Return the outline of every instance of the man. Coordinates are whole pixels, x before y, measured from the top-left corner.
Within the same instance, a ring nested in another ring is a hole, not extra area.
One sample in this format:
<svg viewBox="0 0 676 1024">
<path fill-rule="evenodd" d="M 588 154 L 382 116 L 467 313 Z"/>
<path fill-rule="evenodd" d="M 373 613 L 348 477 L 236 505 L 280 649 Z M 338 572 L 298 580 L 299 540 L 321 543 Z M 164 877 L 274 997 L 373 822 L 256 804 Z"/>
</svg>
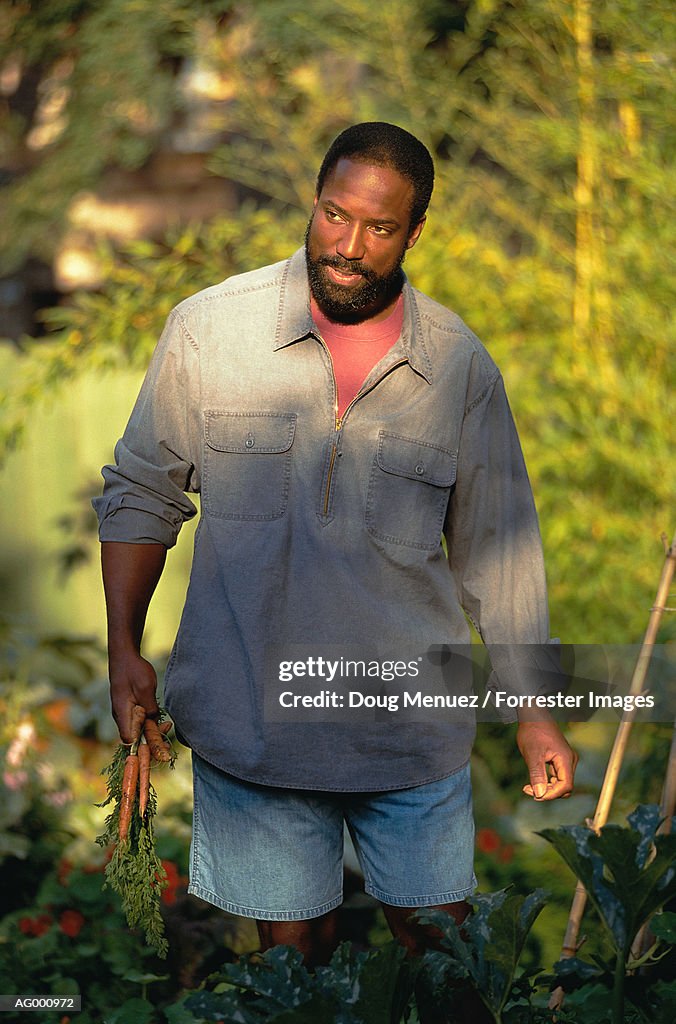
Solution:
<svg viewBox="0 0 676 1024">
<path fill-rule="evenodd" d="M 336 908 L 341 900 L 343 821 L 350 828 L 370 892 L 382 902 L 393 933 L 413 952 L 423 947 L 427 936 L 409 917 L 418 906 L 439 906 L 463 921 L 475 883 L 472 868 L 473 831 L 468 763 L 474 732 L 468 719 L 399 720 L 387 711 L 362 718 L 325 711 L 305 717 L 279 708 L 325 691 L 336 707 L 345 693 L 326 689 L 325 663 L 341 667 L 354 650 L 376 645 L 379 652 L 407 643 L 420 651 L 469 643 L 468 615 L 489 647 L 501 690 L 521 693 L 549 640 L 541 546 L 530 488 L 499 372 L 482 345 L 457 316 L 410 287 L 400 267 L 405 255 L 420 239 L 434 180 L 431 156 L 417 138 L 391 124 L 355 125 L 336 138 L 320 169 L 305 248 L 282 263 L 228 280 L 181 303 L 170 315 L 113 465 L 104 469 L 105 495 L 97 500 L 108 613 L 111 696 L 121 738 L 128 742 L 134 703 L 156 715 L 155 673 L 139 652 L 148 604 L 181 525 L 196 510 L 184 492 L 200 492 L 202 509 L 185 609 L 166 675 L 165 700 L 181 737 L 193 751 L 195 798 L 190 891 L 225 909 L 257 919 L 262 946 L 293 942 L 311 964 L 325 962 L 336 942 Z M 552 720 L 535 711 L 519 723 L 517 739 L 531 776 L 523 790 L 540 801 L 570 794 L 576 758 Z M 270 664 L 293 666 L 304 682 L 276 697 Z"/>
</svg>

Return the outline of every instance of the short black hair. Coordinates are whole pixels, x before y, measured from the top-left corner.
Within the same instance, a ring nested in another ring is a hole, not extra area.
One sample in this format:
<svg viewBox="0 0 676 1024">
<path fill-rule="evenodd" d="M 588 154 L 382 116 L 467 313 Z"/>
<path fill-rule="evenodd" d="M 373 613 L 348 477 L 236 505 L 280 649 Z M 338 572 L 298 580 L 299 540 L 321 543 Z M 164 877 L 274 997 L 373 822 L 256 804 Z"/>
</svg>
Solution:
<svg viewBox="0 0 676 1024">
<path fill-rule="evenodd" d="M 382 122 L 364 122 L 349 127 L 334 140 L 324 158 L 317 177 L 316 196 L 320 195 L 326 179 L 334 169 L 339 160 L 343 158 L 390 168 L 409 180 L 413 187 L 413 198 L 410 217 L 410 228 L 415 227 L 424 216 L 432 194 L 434 182 L 434 167 L 431 155 L 425 145 L 409 132 L 393 124 Z"/>
</svg>

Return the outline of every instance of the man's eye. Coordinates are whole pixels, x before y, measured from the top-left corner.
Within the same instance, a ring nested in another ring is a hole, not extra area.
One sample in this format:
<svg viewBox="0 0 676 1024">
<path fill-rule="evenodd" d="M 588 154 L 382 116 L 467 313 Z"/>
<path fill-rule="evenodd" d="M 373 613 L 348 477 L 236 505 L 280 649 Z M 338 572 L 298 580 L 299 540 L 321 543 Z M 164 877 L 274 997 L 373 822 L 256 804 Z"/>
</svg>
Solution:
<svg viewBox="0 0 676 1024">
<path fill-rule="evenodd" d="M 341 215 L 335 211 L 331 210 L 326 210 L 325 212 L 328 220 L 334 223 L 341 221 Z"/>
<path fill-rule="evenodd" d="M 373 232 L 378 235 L 383 237 L 387 236 L 391 233 L 390 229 L 381 225 L 373 225 L 372 228 Z"/>
</svg>

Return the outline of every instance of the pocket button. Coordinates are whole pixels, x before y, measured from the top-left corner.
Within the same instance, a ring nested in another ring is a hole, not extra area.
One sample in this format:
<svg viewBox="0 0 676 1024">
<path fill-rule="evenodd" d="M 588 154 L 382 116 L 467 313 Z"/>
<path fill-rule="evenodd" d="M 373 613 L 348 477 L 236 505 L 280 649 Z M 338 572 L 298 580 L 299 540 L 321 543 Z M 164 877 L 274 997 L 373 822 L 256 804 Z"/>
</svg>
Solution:
<svg viewBox="0 0 676 1024">
<path fill-rule="evenodd" d="M 245 447 L 250 448 L 254 447 L 255 443 L 255 438 L 252 433 L 248 433 L 245 439 Z"/>
<path fill-rule="evenodd" d="M 415 473 L 420 476 L 424 474 L 425 472 L 425 467 L 423 463 L 418 463 L 415 467 Z"/>
</svg>

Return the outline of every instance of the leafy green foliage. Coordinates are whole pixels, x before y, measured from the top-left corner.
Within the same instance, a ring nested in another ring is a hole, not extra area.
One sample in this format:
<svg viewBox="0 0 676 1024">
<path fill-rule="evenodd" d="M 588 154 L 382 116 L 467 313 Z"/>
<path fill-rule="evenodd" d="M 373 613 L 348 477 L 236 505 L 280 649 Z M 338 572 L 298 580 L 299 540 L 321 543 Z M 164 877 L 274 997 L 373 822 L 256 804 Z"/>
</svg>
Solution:
<svg viewBox="0 0 676 1024">
<path fill-rule="evenodd" d="M 164 246 L 146 239 L 100 255 L 102 289 L 73 296 L 46 316 L 53 341 L 27 346 L 22 371 L 4 398 L 0 432 L 5 446 L 19 440 L 30 405 L 85 370 L 145 365 L 169 309 L 188 294 L 232 274 L 283 258 L 301 243 L 320 157 L 336 132 L 354 120 L 390 119 L 419 134 L 436 155 L 437 185 L 423 239 L 406 261 L 414 284 L 459 312 L 487 344 L 505 373 L 540 512 L 549 574 L 554 632 L 570 643 L 633 642 L 641 637 L 660 566 L 659 532 L 671 529 L 673 430 L 668 411 L 673 390 L 673 288 L 662 254 L 673 246 L 673 219 L 668 216 L 671 159 L 668 42 L 661 27 L 671 16 L 666 0 L 653 4 L 648 15 L 638 0 L 590 6 L 592 48 L 583 74 L 585 43 L 567 0 L 513 5 L 482 3 L 439 5 L 435 0 L 367 5 L 361 0 L 320 0 L 310 8 L 291 0 L 251 0 L 238 6 L 170 0 L 158 6 L 109 0 L 100 5 L 61 3 L 46 11 L 8 4 L 10 32 L 0 40 L 0 59 L 18 62 L 26 89 L 31 76 L 64 74 L 52 87 L 69 93 L 63 134 L 7 187 L 7 252 L 51 250 L 74 190 L 94 186 L 107 162 L 132 165 L 158 146 L 161 133 L 182 105 L 178 69 L 192 66 L 221 84 L 229 99 L 209 107 L 214 142 L 211 169 L 255 193 L 266 210 L 244 209 L 210 224 L 177 228 Z M 673 636 L 673 621 L 666 617 L 661 637 Z M 19 135 L 33 125 L 25 113 Z"/>
<path fill-rule="evenodd" d="M 610 937 L 615 954 L 615 963 L 606 964 L 596 957 L 598 971 L 576 957 L 554 966 L 563 986 L 596 977 L 611 990 L 614 1024 L 619 1024 L 624 1018 L 625 995 L 638 1012 L 648 1000 L 646 985 L 637 981 L 626 982 L 625 971 L 660 958 L 656 945 L 639 961 L 633 962 L 630 955 L 633 942 L 640 928 L 649 917 L 676 896 L 676 834 L 656 834 L 660 821 L 658 807 L 642 805 L 628 817 L 630 828 L 624 829 L 614 825 L 606 825 L 598 835 L 584 827 L 564 826 L 556 830 L 544 830 L 540 833 L 557 851 L 582 882 Z M 669 934 L 669 916 L 663 930 Z"/>
<path fill-rule="evenodd" d="M 536 918 L 546 903 L 547 896 L 543 890 L 536 890 L 527 897 L 504 890 L 495 893 L 478 895 L 472 900 L 473 912 L 463 925 L 462 936 L 454 920 L 446 913 L 436 910 L 420 910 L 417 915 L 421 923 L 434 926 L 442 933 L 442 945 L 453 955 L 447 962 L 446 971 L 451 976 L 468 979 L 496 1021 L 501 1021 L 504 1007 L 513 992 L 515 974 L 527 936 Z"/>
<path fill-rule="evenodd" d="M 20 380 L 1 397 L 3 408 L 0 424 L 0 452 L 12 447 L 23 436 L 27 410 L 47 393 L 57 391 L 86 368 L 99 372 L 146 366 L 169 313 L 180 300 L 229 276 L 249 270 L 255 266 L 285 258 L 301 242 L 306 218 L 296 216 L 280 222 L 271 211 L 244 208 L 236 218 L 216 220 L 201 227 L 194 225 L 172 233 L 163 245 L 144 241 L 132 242 L 120 253 L 105 245 L 100 250 L 101 267 L 105 282 L 99 292 L 78 292 L 70 303 L 47 311 L 44 318 L 55 339 L 28 345 Z"/>
<path fill-rule="evenodd" d="M 194 51 L 199 16 L 218 13 L 224 6 L 209 0 L 166 0 L 157 4 L 137 3 L 132 0 L 61 0 L 47 5 L 23 4 L 2 0 L 0 12 L 4 25 L 0 38 L 0 66 L 10 66 L 18 78 L 18 87 L 5 102 L 11 114 L 0 131 L 5 166 L 12 171 L 3 190 L 5 212 L 0 229 L 3 273 L 18 267 L 29 254 L 49 259 L 62 230 L 69 202 L 80 190 L 93 187 L 110 164 L 127 168 L 139 167 L 157 146 L 181 100 L 175 78 L 180 59 Z"/>
<path fill-rule="evenodd" d="M 208 981 L 216 989 L 192 995 L 185 1004 L 195 1015 L 207 1020 L 237 1020 L 247 1024 L 269 1021 L 280 1024 L 397 1024 L 408 1005 L 420 964 L 413 964 L 405 959 L 405 950 L 394 941 L 369 953 L 354 953 L 346 942 L 334 954 L 328 967 L 319 967 L 313 975 L 308 972 L 299 953 L 291 946 L 277 946 L 267 951 L 259 958 L 241 958 L 236 964 L 227 964 Z"/>
<path fill-rule="evenodd" d="M 173 126 L 189 114 L 180 81 L 189 67 L 216 78 L 227 98 L 209 106 L 212 171 L 255 191 L 258 203 L 204 225 L 180 225 L 165 238 L 100 248 L 101 288 L 68 296 L 45 316 L 49 340 L 25 343 L 19 367 L 2 397 L 1 448 L 17 442 L 34 407 L 86 373 L 145 366 L 169 309 L 187 295 L 230 275 L 283 258 L 301 243 L 319 161 L 331 137 L 353 120 L 388 119 L 411 129 L 432 147 L 438 184 L 423 237 L 405 265 L 414 284 L 459 312 L 487 344 L 505 374 L 539 507 L 547 560 L 554 632 L 570 642 L 631 642 L 641 637 L 662 561 L 658 535 L 673 526 L 673 424 L 669 416 L 673 384 L 673 284 L 664 255 L 673 247 L 674 220 L 669 215 L 673 152 L 671 4 L 630 0 L 575 6 L 592 10 L 589 72 L 581 75 L 583 49 L 570 0 L 454 3 L 345 0 L 246 0 L 242 4 L 187 0 L 64 0 L 38 5 L 2 0 L 0 40 L 3 225 L 0 229 L 5 273 L 30 258 L 50 261 L 67 226 L 70 202 L 83 190 L 97 190 L 106 168 L 134 169 L 165 144 Z M 88 791 L 84 743 L 104 736 L 106 689 L 95 646 L 63 637 L 52 647 L 40 635 L 27 652 L 10 642 L 9 695 L 3 690 L 3 755 L 12 749 L 24 719 L 45 745 L 45 722 L 67 698 L 75 739 L 64 731 L 49 737 L 49 756 L 26 756 L 1 789 L 0 838 L 7 892 L 26 898 L 32 871 L 39 877 L 92 824 L 72 794 Z M 581 969 L 560 1020 L 608 1020 L 612 964 L 603 952 L 598 963 Z M 513 867 L 493 857 L 491 889 L 514 877 L 529 890 L 551 867 L 522 844 Z M 505 792 L 514 772 L 506 744 L 491 736 L 484 760 L 501 790 L 499 815 L 514 819 Z M 628 803 L 658 745 L 647 726 L 635 737 L 621 798 Z M 604 867 L 606 905 L 616 934 L 623 919 L 618 883 Z M 504 1014 L 529 1013 L 529 982 L 517 976 Z M 610 838 L 608 855 L 640 858 L 641 843 Z M 667 980 L 651 986 L 660 1006 L 674 1007 Z M 107 993 L 117 1011 L 132 994 L 128 983 Z M 675 636 L 673 616 L 663 620 L 660 640 Z M 104 1007 L 109 976 L 104 972 L 95 1006 Z M 177 1003 L 166 1018 L 184 1024 L 186 1011 Z M 47 933 L 25 937 L 25 943 L 54 943 Z M 73 975 L 65 954 L 58 969 L 66 980 Z M 24 463 L 16 463 L 9 485 L 23 478 Z M 25 546 L 41 552 L 41 537 L 31 535 Z M 70 457 L 56 471 L 72 475 Z M 31 458 L 45 475 L 36 446 Z M 515 837 L 507 830 L 500 854 Z M 583 183 L 585 160 L 594 170 Z"/>
<path fill-rule="evenodd" d="M 544 830 L 538 834 L 550 842 L 583 883 L 594 906 L 607 928 L 617 954 L 626 959 L 636 933 L 647 918 L 676 895 L 676 834 L 654 835 L 659 821 L 657 809 L 641 806 L 629 818 L 631 828 L 627 830 L 615 825 L 606 825 L 598 835 L 587 828 L 576 826 L 564 826 L 556 830 Z"/>
<path fill-rule="evenodd" d="M 138 790 L 135 796 L 128 836 L 125 840 L 118 840 L 120 810 L 125 762 L 130 749 L 125 744 L 119 744 L 110 763 L 101 773 L 107 775 L 107 797 L 101 806 L 114 805 L 106 819 L 104 832 L 95 840 L 101 846 L 115 844 L 112 856 L 105 869 L 106 884 L 120 896 L 129 927 L 143 928 L 147 943 L 164 959 L 168 951 L 168 944 L 164 934 L 164 924 L 160 909 L 161 892 L 167 885 L 167 875 L 155 846 L 153 822 L 157 812 L 157 794 L 151 783 L 146 813 L 141 817 L 139 810 Z M 174 764 L 175 754 L 170 765 Z"/>
<path fill-rule="evenodd" d="M 676 913 L 667 911 L 653 917 L 650 924 L 651 932 L 658 938 L 672 945 L 676 945 Z"/>
<path fill-rule="evenodd" d="M 0 862 L 3 866 L 5 885 L 4 902 L 6 909 L 12 909 L 29 898 L 34 890 L 34 873 L 49 869 L 73 835 L 74 787 L 80 785 L 87 794 L 81 775 L 82 753 L 67 727 L 67 710 L 70 704 L 84 711 L 75 694 L 95 685 L 101 666 L 102 651 L 92 639 L 47 632 L 36 632 L 23 625 L 0 618 L 0 759 L 4 768 L 0 777 Z"/>
<path fill-rule="evenodd" d="M 101 1024 L 113 1007 L 118 1014 L 132 1000 L 138 1000 L 148 986 L 142 986 L 131 974 L 147 963 L 150 970 L 155 966 L 150 948 L 126 928 L 124 918 L 114 899 L 103 890 L 103 866 L 78 868 L 62 860 L 40 882 L 31 904 L 5 915 L 0 923 L 0 983 L 5 993 L 40 992 L 56 995 L 82 994 L 83 1011 L 77 1017 L 84 1024 Z M 154 1010 L 152 1004 L 144 998 L 147 1019 Z"/>
</svg>

